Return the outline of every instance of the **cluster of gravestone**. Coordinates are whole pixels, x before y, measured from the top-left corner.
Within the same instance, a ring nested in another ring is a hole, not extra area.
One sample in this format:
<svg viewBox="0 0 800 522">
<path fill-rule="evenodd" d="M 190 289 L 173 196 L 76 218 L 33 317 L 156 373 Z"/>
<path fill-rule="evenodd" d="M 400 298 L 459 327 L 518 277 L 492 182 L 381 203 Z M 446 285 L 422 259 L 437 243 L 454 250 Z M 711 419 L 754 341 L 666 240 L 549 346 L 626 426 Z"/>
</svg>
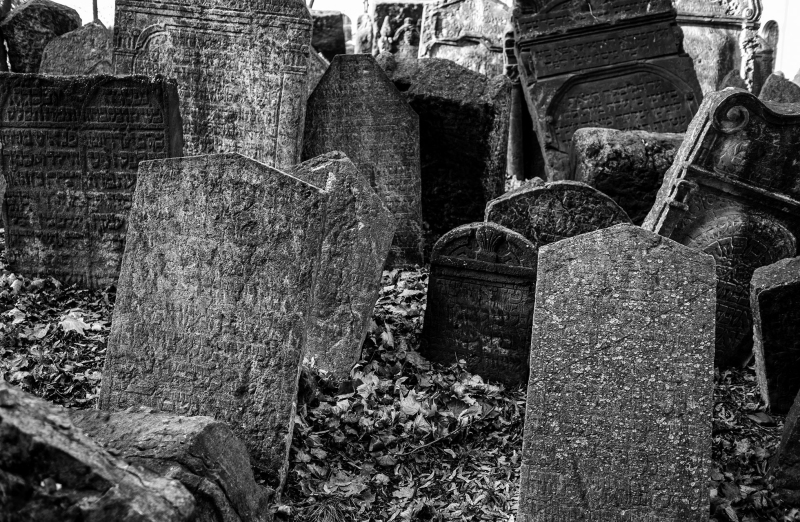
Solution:
<svg viewBox="0 0 800 522">
<path fill-rule="evenodd" d="M 301 0 L 184 0 L 177 2 L 117 0 L 113 33 L 97 21 L 82 27 L 77 13 L 50 0 L 30 0 L 4 15 L 0 28 L 8 52 L 0 78 L 0 126 L 6 254 L 9 268 L 26 276 L 48 276 L 89 288 L 118 287 L 98 412 L 65 412 L 0 383 L 0 486 L 12 511 L 36 520 L 61 512 L 92 519 L 111 513 L 122 520 L 187 520 L 195 511 L 207 520 L 267 520 L 286 480 L 300 368 L 304 360 L 343 378 L 358 360 L 385 268 L 431 263 L 422 344 L 424 356 L 447 364 L 464 359 L 469 370 L 491 380 L 528 388 L 518 521 L 627 520 L 702 521 L 707 514 L 714 367 L 745 365 L 754 356 L 763 400 L 774 412 L 790 414 L 773 468 L 779 490 L 800 500 L 800 401 L 800 257 L 800 86 L 770 72 L 775 34 L 759 34 L 760 1 L 636 0 L 519 0 L 512 8 L 497 0 L 371 1 L 353 31 L 341 12 L 310 12 Z M 256 485 L 252 468 L 268 479 L 269 489 Z"/>
</svg>

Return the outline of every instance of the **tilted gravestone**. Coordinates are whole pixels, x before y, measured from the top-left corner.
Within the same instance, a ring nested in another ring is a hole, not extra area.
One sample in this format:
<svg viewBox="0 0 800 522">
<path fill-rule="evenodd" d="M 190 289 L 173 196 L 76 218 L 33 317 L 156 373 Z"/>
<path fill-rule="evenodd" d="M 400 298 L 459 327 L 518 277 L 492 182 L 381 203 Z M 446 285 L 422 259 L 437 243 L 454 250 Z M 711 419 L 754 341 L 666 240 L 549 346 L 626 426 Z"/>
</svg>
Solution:
<svg viewBox="0 0 800 522">
<path fill-rule="evenodd" d="M 450 365 L 461 359 L 466 360 L 468 370 L 489 379 L 514 385 L 524 382 L 528 372 L 528 358 L 536 276 L 536 247 L 519 234 L 493 223 L 473 223 L 456 228 L 439 239 L 433 249 L 422 340 L 422 351 L 429 359 Z"/>
<path fill-rule="evenodd" d="M 337 377 L 347 377 L 354 364 L 359 360 L 361 349 L 379 293 L 382 274 L 395 231 L 395 223 L 389 210 L 370 185 L 368 180 L 342 152 L 332 152 L 304 162 L 292 170 L 292 175 L 313 185 L 324 188 L 328 194 L 325 229 L 314 294 L 315 300 L 308 325 L 305 358 L 315 358 L 316 367 L 327 370 Z"/>
<path fill-rule="evenodd" d="M 594 520 L 698 522 L 708 520 L 707 471 L 710 465 L 713 394 L 713 358 L 715 283 L 713 258 L 633 225 L 618 225 L 540 248 L 522 455 L 519 522 Z"/>
<path fill-rule="evenodd" d="M 92 288 L 103 288 L 116 283 L 124 249 L 129 209 L 136 184 L 138 162 L 182 155 L 181 127 L 175 81 L 139 77 L 117 78 L 108 76 L 64 77 L 2 73 L 0 77 L 0 140 L 2 144 L 2 175 L 6 182 L 4 212 L 7 260 L 11 269 L 29 276 L 53 276 L 65 283 Z"/>
<path fill-rule="evenodd" d="M 112 61 L 113 57 L 113 48 L 112 41 L 113 31 L 105 28 L 101 22 L 92 22 L 79 29 L 65 34 L 50 41 L 44 49 L 39 70 L 39 74 L 68 75 L 108 74 L 113 73 Z"/>
<path fill-rule="evenodd" d="M 785 103 L 796 103 L 800 104 L 800 86 L 799 86 L 785 78 L 782 73 L 776 73 L 770 75 L 766 80 L 759 94 L 759 99 L 766 102 Z"/>
<path fill-rule="evenodd" d="M 330 64 L 324 57 L 324 56 L 312 48 L 309 54 L 308 66 L 309 68 L 309 80 L 307 94 L 309 97 L 326 71 Z"/>
<path fill-rule="evenodd" d="M 312 25 L 310 13 L 302 0 L 253 0 L 233 3 L 220 0 L 186 0 L 176 4 L 164 1 L 117 0 L 114 29 L 114 65 L 116 74 L 163 75 L 178 81 L 187 155 L 237 152 L 277 168 L 290 168 L 299 161 L 308 77 L 308 67 Z"/>
<path fill-rule="evenodd" d="M 775 479 L 772 483 L 774 490 L 786 505 L 793 506 L 800 504 L 800 422 L 800 401 L 796 397 L 785 420 L 783 431 L 779 445 L 770 461 L 769 474 Z"/>
<path fill-rule="evenodd" d="M 800 377 L 798 373 L 797 362 L 800 358 L 800 258 L 783 259 L 771 265 L 756 269 L 751 280 L 750 304 L 753 313 L 754 353 L 756 364 L 756 372 L 762 397 L 766 405 L 775 413 L 784 414 L 790 409 L 800 389 Z"/>
<path fill-rule="evenodd" d="M 346 154 L 384 201 L 398 223 L 389 261 L 390 265 L 422 263 L 422 230 L 419 131 L 419 118 L 369 54 L 336 56 L 308 100 L 302 158 L 306 160 L 336 150 Z"/>
<path fill-rule="evenodd" d="M 99 409 L 117 411 L 140 405 L 188 416 L 205 415 L 226 421 L 247 446 L 255 467 L 267 474 L 269 485 L 280 489 L 286 478 L 299 375 L 325 221 L 326 194 L 320 189 L 238 154 L 223 154 L 142 163 L 128 231 L 128 237 L 99 398 Z"/>
<path fill-rule="evenodd" d="M 753 95 L 742 91 L 727 90 L 710 94 L 703 103 L 658 193 L 656 201 L 642 226 L 685 245 L 710 253 L 716 260 L 718 280 L 716 363 L 723 368 L 748 362 L 752 354 L 752 317 L 749 304 L 750 280 L 755 269 L 797 255 L 797 241 L 800 236 L 800 178 L 796 166 L 800 161 L 800 105 L 765 105 Z"/>
<path fill-rule="evenodd" d="M 682 52 L 680 33 L 671 0 L 599 0 L 591 2 L 565 1 L 551 2 L 537 8 L 520 11 L 514 22 L 520 73 L 527 101 L 539 138 L 546 150 L 548 179 L 559 179 L 559 174 L 567 171 L 567 155 L 574 131 L 583 127 L 602 127 L 623 130 L 646 130 L 654 132 L 685 132 L 703 96 L 690 57 Z"/>
</svg>

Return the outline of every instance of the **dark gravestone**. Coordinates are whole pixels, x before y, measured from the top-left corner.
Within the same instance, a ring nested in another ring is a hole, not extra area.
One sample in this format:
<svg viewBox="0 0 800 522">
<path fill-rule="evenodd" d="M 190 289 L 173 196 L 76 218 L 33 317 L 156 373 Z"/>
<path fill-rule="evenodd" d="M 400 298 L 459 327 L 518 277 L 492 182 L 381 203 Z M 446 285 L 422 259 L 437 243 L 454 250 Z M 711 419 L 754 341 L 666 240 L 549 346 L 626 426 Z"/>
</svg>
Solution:
<svg viewBox="0 0 800 522">
<path fill-rule="evenodd" d="M 92 22 L 79 29 L 65 34 L 50 41 L 44 49 L 39 70 L 39 74 L 68 75 L 108 74 L 113 73 L 112 61 L 113 57 L 112 37 L 113 31 L 105 28 L 101 22 Z"/>
<path fill-rule="evenodd" d="M 714 263 L 711 257 L 635 226 L 621 225 L 572 238 L 540 249 L 522 455 L 519 522 L 598 520 L 699 522 L 708 520 L 707 471 L 710 465 L 713 394 Z"/>
<path fill-rule="evenodd" d="M 7 184 L 3 209 L 6 232 L 6 254 L 10 268 L 27 276 L 53 276 L 65 283 L 96 289 L 116 284 L 124 249 L 129 210 L 136 183 L 139 161 L 181 156 L 182 140 L 175 81 L 139 77 L 115 78 L 109 76 L 63 77 L 2 73 L 0 77 L 0 140 L 2 144 L 2 174 Z"/>
<path fill-rule="evenodd" d="M 759 99 L 766 102 L 785 103 L 791 103 L 800 104 L 800 86 L 786 79 L 782 73 L 776 73 L 769 76 L 766 80 L 759 94 Z"/>
<path fill-rule="evenodd" d="M 682 52 L 680 33 L 671 0 L 599 0 L 589 3 L 583 1 L 553 2 L 534 12 L 521 12 L 514 22 L 520 72 L 528 103 L 539 137 L 546 149 L 549 180 L 559 179 L 567 169 L 567 155 L 574 131 L 583 127 L 603 127 L 624 130 L 646 130 L 654 132 L 684 132 L 698 107 L 702 94 L 690 57 Z"/>
<path fill-rule="evenodd" d="M 345 36 L 342 13 L 337 11 L 324 11 L 312 10 L 313 27 L 311 45 L 329 61 L 337 54 L 346 54 L 345 40 Z"/>
<path fill-rule="evenodd" d="M 326 197 L 322 190 L 236 153 L 141 163 L 112 325 L 99 400 L 100 409 L 119 411 L 136 405 L 184 415 L 207 415 L 227 422 L 247 446 L 254 465 L 267 476 L 269 485 L 280 490 L 286 477 L 299 374 L 323 231 Z"/>
<path fill-rule="evenodd" d="M 742 91 L 726 90 L 708 95 L 697 115 L 658 193 L 656 202 L 642 226 L 683 244 L 711 254 L 716 259 L 718 280 L 716 363 L 722 367 L 744 364 L 752 355 L 752 318 L 749 303 L 750 280 L 755 269 L 797 255 L 797 240 L 800 235 L 800 178 L 796 166 L 800 161 L 800 105 L 766 105 L 751 94 Z"/>
<path fill-rule="evenodd" d="M 684 138 L 684 134 L 666 133 L 653 133 L 645 131 L 621 131 L 613 129 L 583 128 L 574 132 L 570 154 L 570 179 L 586 183 L 610 197 L 626 211 L 634 224 L 641 224 L 654 203 L 665 174 L 672 164 L 674 157 Z"/>
<path fill-rule="evenodd" d="M 398 224 L 389 261 L 390 265 L 422 263 L 422 230 L 419 137 L 419 118 L 370 55 L 337 55 L 308 100 L 302 158 L 306 160 L 336 150 L 344 152 L 367 179 L 391 211 Z"/>
<path fill-rule="evenodd" d="M 360 357 L 361 349 L 379 293 L 382 274 L 396 228 L 392 214 L 370 185 L 369 181 L 343 153 L 332 152 L 304 162 L 294 169 L 292 175 L 313 185 L 324 188 L 328 194 L 325 229 L 314 296 L 315 300 L 308 325 L 305 358 L 315 358 L 315 366 L 326 370 L 340 378 L 346 378 Z"/>
<path fill-rule="evenodd" d="M 117 0 L 115 13 L 114 62 L 116 74 L 159 74 L 178 79 L 187 155 L 236 152 L 278 168 L 290 168 L 299 161 L 308 77 L 308 62 L 312 25 L 310 13 L 302 0 L 253 0 L 233 3 L 220 0 L 184 0 L 178 8 L 174 3 L 161 0 L 143 3 L 139 0 Z"/>
<path fill-rule="evenodd" d="M 774 264 L 756 269 L 751 280 L 750 303 L 753 314 L 754 334 L 754 352 L 759 385 L 764 401 L 774 413 L 784 414 L 790 409 L 800 389 L 800 376 L 798 372 L 800 360 L 800 258 L 783 259 Z"/>
<path fill-rule="evenodd" d="M 50 0 L 29 0 L 13 10 L 0 24 L 0 33 L 5 40 L 8 51 L 8 58 L 11 71 L 19 73 L 38 73 L 42 54 L 48 42 L 59 36 L 82 27 L 81 18 L 75 10 Z"/>
<path fill-rule="evenodd" d="M 466 360 L 468 370 L 489 379 L 513 385 L 525 382 L 528 371 L 528 358 L 536 276 L 536 247 L 519 234 L 493 223 L 475 223 L 456 228 L 443 236 L 434 246 L 431 258 L 431 269 L 422 337 L 422 351 L 429 359 L 449 365 L 461 359 Z"/>
<path fill-rule="evenodd" d="M 776 452 L 770 461 L 769 474 L 774 477 L 773 485 L 775 491 L 786 505 L 793 506 L 800 504 L 800 422 L 800 401 L 796 398 L 786 418 L 780 443 Z"/>
</svg>

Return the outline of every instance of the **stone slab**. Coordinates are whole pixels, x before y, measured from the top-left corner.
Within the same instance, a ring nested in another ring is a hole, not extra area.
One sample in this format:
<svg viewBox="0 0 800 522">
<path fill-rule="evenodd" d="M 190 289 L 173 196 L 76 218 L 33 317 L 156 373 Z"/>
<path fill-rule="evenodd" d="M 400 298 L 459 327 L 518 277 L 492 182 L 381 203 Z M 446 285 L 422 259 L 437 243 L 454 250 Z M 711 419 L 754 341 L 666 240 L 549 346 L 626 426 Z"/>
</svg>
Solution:
<svg viewBox="0 0 800 522">
<path fill-rule="evenodd" d="M 767 78 L 759 94 L 759 99 L 766 102 L 785 103 L 789 103 L 800 104 L 800 86 L 785 78 L 782 73 L 774 73 Z"/>
<path fill-rule="evenodd" d="M 343 14 L 337 11 L 327 11 L 311 10 L 313 25 L 311 45 L 329 61 L 337 54 L 346 54 L 344 23 Z"/>
<path fill-rule="evenodd" d="M 371 11 L 373 15 L 374 41 L 372 49 L 372 54 L 376 55 L 380 53 L 379 44 L 380 31 L 385 23 L 387 27 L 387 34 L 392 38 L 388 52 L 396 53 L 400 50 L 400 46 L 403 42 L 402 38 L 398 41 L 394 40 L 401 28 L 406 25 L 408 18 L 413 25 L 418 39 L 421 33 L 421 26 L 425 2 L 421 1 L 404 2 L 393 0 L 375 0 L 371 3 Z M 406 56 L 416 58 L 417 54 L 410 55 L 406 52 Z M 365 50 L 361 52 L 370 52 Z"/>
<path fill-rule="evenodd" d="M 800 423 L 800 401 L 796 397 L 789 412 L 786 417 L 780 442 L 776 452 L 770 460 L 769 473 L 775 479 L 772 483 L 775 491 L 786 505 L 794 506 L 800 504 Z"/>
<path fill-rule="evenodd" d="M 113 58 L 113 31 L 105 28 L 101 22 L 92 22 L 81 28 L 58 37 L 50 41 L 44 49 L 39 70 L 39 74 L 64 75 L 113 74 L 112 62 Z"/>
</svg>

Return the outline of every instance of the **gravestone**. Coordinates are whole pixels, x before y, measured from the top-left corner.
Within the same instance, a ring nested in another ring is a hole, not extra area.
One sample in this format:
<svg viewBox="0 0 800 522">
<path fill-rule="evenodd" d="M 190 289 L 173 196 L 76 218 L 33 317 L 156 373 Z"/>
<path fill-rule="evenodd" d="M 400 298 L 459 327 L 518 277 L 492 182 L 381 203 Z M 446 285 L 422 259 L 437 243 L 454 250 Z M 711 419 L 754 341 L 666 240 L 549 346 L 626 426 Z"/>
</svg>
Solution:
<svg viewBox="0 0 800 522">
<path fill-rule="evenodd" d="M 314 295 L 315 301 L 308 325 L 305 358 L 315 358 L 315 366 L 341 378 L 347 378 L 353 366 L 360 358 L 361 350 L 379 294 L 382 273 L 394 236 L 395 224 L 392 214 L 371 186 L 368 180 L 345 155 L 339 152 L 332 152 L 304 162 L 292 170 L 292 175 L 315 186 L 324 187 L 328 195 L 325 228 Z"/>
<path fill-rule="evenodd" d="M 375 40 L 372 53 L 376 55 L 380 52 L 378 45 L 378 38 L 381 28 L 388 17 L 388 25 L 387 30 L 392 39 L 390 52 L 394 53 L 398 52 L 400 42 L 395 42 L 394 37 L 409 18 L 416 30 L 418 36 L 421 32 L 421 24 L 423 16 L 424 5 L 424 1 L 417 1 L 405 2 L 393 0 L 373 0 L 370 4 L 373 15 Z M 365 53 L 370 51 L 363 50 Z"/>
<path fill-rule="evenodd" d="M 422 337 L 422 351 L 428 359 L 450 365 L 461 359 L 466 360 L 468 370 L 490 380 L 513 385 L 525 382 L 528 371 L 528 358 L 536 276 L 536 247 L 519 234 L 493 223 L 475 223 L 461 226 L 442 236 L 433 248 L 426 307 Z"/>
<path fill-rule="evenodd" d="M 106 29 L 101 22 L 92 22 L 79 29 L 65 34 L 50 41 L 44 49 L 39 70 L 39 74 L 67 75 L 112 74 L 113 70 L 112 64 L 113 54 L 112 39 L 113 31 Z"/>
<path fill-rule="evenodd" d="M 632 223 L 626 213 L 610 198 L 587 185 L 576 181 L 559 181 L 547 183 L 524 185 L 489 202 L 485 211 L 485 221 L 501 225 L 520 234 L 531 242 L 538 248 L 544 245 L 582 234 L 620 224 Z"/>
<path fill-rule="evenodd" d="M 747 84 L 741 76 L 738 70 L 732 70 L 724 76 L 722 81 L 719 87 L 719 90 L 723 90 L 727 88 L 735 88 L 745 90 L 747 90 Z"/>
<path fill-rule="evenodd" d="M 422 263 L 422 230 L 419 137 L 419 118 L 369 54 L 336 56 L 308 100 L 305 127 L 303 154 L 305 160 L 336 150 L 346 154 L 384 201 L 396 220 L 397 227 L 388 265 Z"/>
<path fill-rule="evenodd" d="M 312 25 L 310 13 L 302 0 L 254 0 L 232 4 L 221 0 L 184 0 L 179 7 L 162 0 L 144 3 L 139 0 L 116 0 L 114 65 L 116 74 L 163 75 L 178 81 L 187 155 L 236 152 L 278 168 L 290 168 L 299 161 L 308 77 L 308 62 Z"/>
<path fill-rule="evenodd" d="M 324 56 L 312 48 L 309 54 L 308 70 L 309 80 L 307 94 L 309 97 L 330 65 L 329 61 L 324 58 Z"/>
<path fill-rule="evenodd" d="M 800 423 L 800 401 L 796 398 L 789 412 L 786 417 L 780 442 L 776 452 L 770 460 L 769 473 L 775 479 L 772 483 L 775 491 L 786 506 L 794 506 L 800 504 Z"/>
<path fill-rule="evenodd" d="M 751 280 L 750 291 L 750 301 L 753 317 L 754 346 L 753 351 L 756 363 L 756 372 L 762 397 L 766 405 L 775 413 L 784 414 L 790 409 L 800 389 L 800 377 L 797 370 L 797 362 L 800 358 L 800 258 L 783 259 L 771 265 L 756 269 Z"/>
<path fill-rule="evenodd" d="M 759 99 L 766 102 L 785 103 L 791 103 L 800 104 L 800 86 L 786 79 L 782 73 L 776 73 L 770 75 L 765 82 L 759 94 Z"/>
<path fill-rule="evenodd" d="M 311 45 L 329 61 L 337 54 L 346 54 L 344 25 L 344 21 L 342 13 L 337 11 L 326 11 L 312 10 L 311 14 L 313 21 L 313 25 Z"/>
<path fill-rule="evenodd" d="M 765 105 L 752 94 L 741 91 L 726 90 L 708 95 L 694 120 L 657 195 L 656 201 L 642 226 L 680 243 L 713 255 L 716 261 L 718 281 L 716 364 L 722 368 L 745 364 L 752 355 L 752 317 L 749 304 L 750 280 L 755 269 L 797 255 L 797 240 L 800 235 L 800 177 L 796 168 L 800 161 L 800 105 Z"/>
<path fill-rule="evenodd" d="M 557 174 L 568 172 L 567 157 L 573 133 L 582 127 L 602 127 L 623 130 L 645 130 L 653 132 L 685 132 L 703 95 L 690 57 L 684 53 L 671 0 L 595 0 L 589 5 L 584 1 L 551 2 L 536 9 L 522 10 L 514 21 L 520 72 L 528 104 L 539 138 L 546 150 L 548 180 L 558 179 Z"/>
<path fill-rule="evenodd" d="M 110 336 L 99 400 L 99 409 L 120 411 L 136 405 L 188 416 L 205 415 L 227 422 L 247 446 L 254 466 L 267 476 L 269 486 L 281 490 L 286 477 L 299 374 L 325 220 L 326 195 L 320 189 L 236 153 L 147 162 L 141 163 Z"/>
<path fill-rule="evenodd" d="M 518 521 L 570 520 L 702 522 L 708 521 L 707 471 L 710 465 L 713 394 L 714 263 L 711 257 L 635 226 L 619 225 L 540 248 L 523 444 Z"/>
<path fill-rule="evenodd" d="M 511 16 L 511 10 L 499 0 L 437 0 L 425 4 L 421 31 L 420 58 L 439 58 L 451 60 L 473 71 L 492 76 L 504 73 L 503 40 L 506 26 Z"/>
<path fill-rule="evenodd" d="M 2 175 L 7 183 L 3 208 L 6 238 L 6 256 L 10 268 L 29 277 L 52 276 L 64 283 L 99 289 L 116 284 L 124 249 L 129 209 L 136 184 L 138 164 L 143 160 L 158 159 L 182 155 L 182 141 L 177 89 L 174 81 L 139 77 L 117 78 L 108 76 L 64 77 L 1 73 L 0 78 L 0 131 Z"/>
</svg>

